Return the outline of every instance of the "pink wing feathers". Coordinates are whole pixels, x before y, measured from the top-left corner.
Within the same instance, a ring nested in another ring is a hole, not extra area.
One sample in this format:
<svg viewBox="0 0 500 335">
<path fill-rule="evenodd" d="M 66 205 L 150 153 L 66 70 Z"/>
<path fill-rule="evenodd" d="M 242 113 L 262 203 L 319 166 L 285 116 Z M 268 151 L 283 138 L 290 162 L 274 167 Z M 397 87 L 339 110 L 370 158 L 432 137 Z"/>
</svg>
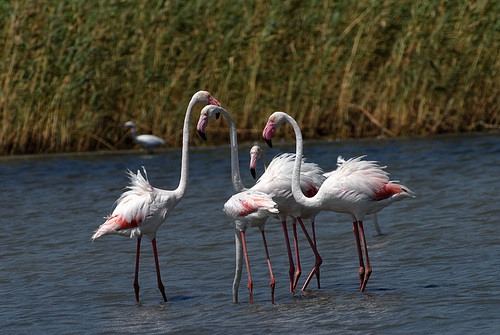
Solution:
<svg viewBox="0 0 500 335">
<path fill-rule="evenodd" d="M 230 217 L 247 216 L 255 213 L 256 216 L 260 216 L 264 213 L 263 217 L 268 215 L 268 213 L 278 213 L 275 202 L 272 200 L 272 196 L 262 192 L 249 190 L 238 193 L 234 195 L 228 200 L 224 206 L 224 210 Z"/>
<path fill-rule="evenodd" d="M 149 183 L 145 169 L 144 168 L 145 179 L 138 170 L 137 175 L 130 171 L 128 171 L 130 182 L 127 191 L 123 193 L 117 201 L 117 205 L 113 212 L 101 226 L 100 226 L 92 237 L 93 240 L 101 236 L 109 234 L 119 234 L 120 230 L 130 229 L 138 227 L 147 217 L 151 216 L 154 209 L 154 189 Z M 131 231 L 130 237 L 134 235 Z"/>
</svg>

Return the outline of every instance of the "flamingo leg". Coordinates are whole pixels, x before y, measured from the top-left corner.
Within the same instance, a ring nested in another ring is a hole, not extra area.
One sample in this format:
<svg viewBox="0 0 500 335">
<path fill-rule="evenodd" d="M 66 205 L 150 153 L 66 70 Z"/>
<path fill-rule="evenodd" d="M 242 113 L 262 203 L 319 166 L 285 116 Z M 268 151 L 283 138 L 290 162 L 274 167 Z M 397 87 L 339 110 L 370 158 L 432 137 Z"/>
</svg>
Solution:
<svg viewBox="0 0 500 335">
<path fill-rule="evenodd" d="M 300 217 L 296 217 L 311 247 L 312 248 L 316 258 L 314 267 L 313 269 L 306 280 L 306 281 L 302 288 L 302 291 L 304 291 L 312 278 L 312 276 L 315 274 L 319 275 L 318 270 L 319 268 L 322 263 L 322 259 L 319 254 L 314 243 L 308 233 Z"/>
<path fill-rule="evenodd" d="M 365 271 L 363 258 L 360 241 L 360 237 L 358 227 L 358 222 L 354 220 L 353 225 L 353 231 L 355 235 L 359 260 L 360 268 L 359 267 L 360 287 L 362 288 L 363 283 L 365 274 L 364 275 Z"/>
<path fill-rule="evenodd" d="M 135 273 L 134 281 L 133 286 L 134 286 L 136 302 L 139 302 L 139 291 L 140 287 L 138 283 L 139 262 L 140 256 L 140 252 L 141 238 L 137 238 L 136 260 Z"/>
<path fill-rule="evenodd" d="M 271 301 L 273 305 L 274 303 L 275 281 L 273 274 L 267 245 L 266 240 L 265 234 L 264 230 L 261 230 L 261 232 L 265 249 L 267 260 L 269 270 L 271 279 L 270 285 L 271 287 Z"/>
<path fill-rule="evenodd" d="M 251 277 L 249 262 L 246 244 L 245 233 L 244 231 L 241 231 L 242 242 L 243 246 L 246 264 L 248 277 L 248 288 L 250 296 L 250 303 L 254 304 L 253 303 L 253 283 Z"/>
<path fill-rule="evenodd" d="M 156 270 L 157 275 L 157 279 L 158 287 L 160 291 L 165 302 L 167 302 L 164 286 L 161 279 L 159 264 L 157 252 L 156 239 L 157 238 L 153 238 L 151 242 L 152 242 L 153 251 L 154 255 Z"/>
<path fill-rule="evenodd" d="M 286 224 L 286 220 L 283 220 L 282 223 L 287 249 L 290 267 L 289 269 L 290 283 L 290 292 L 293 293 L 294 289 L 294 285 L 293 281 L 295 269 L 291 252 L 291 248 L 288 233 Z"/>
<path fill-rule="evenodd" d="M 297 270 L 296 274 L 295 275 L 295 279 L 293 285 L 293 286 L 294 291 L 297 284 L 302 272 L 301 270 L 299 252 L 298 242 L 296 224 L 296 220 L 294 220 L 292 225 L 293 225 L 294 244 L 296 256 Z"/>
<path fill-rule="evenodd" d="M 366 268 L 365 270 L 363 282 L 362 282 L 360 291 L 362 292 L 364 291 L 367 284 L 369 278 L 372 272 L 372 268 L 370 264 L 368 253 L 367 245 L 364 232 L 363 224 L 362 220 L 357 223 L 359 224 L 360 236 L 363 244 L 364 252 L 366 260 Z"/>
<path fill-rule="evenodd" d="M 377 213 L 374 213 L 372 216 L 374 226 L 377 232 L 377 235 L 383 235 L 383 232 L 382 232 L 380 227 L 378 223 Z"/>
<path fill-rule="evenodd" d="M 311 220 L 311 225 L 312 229 L 313 237 L 314 244 L 317 250 L 316 234 L 315 233 L 315 224 L 314 220 L 315 219 Z M 320 270 L 319 266 L 316 272 L 316 273 L 318 288 L 320 288 Z"/>
</svg>

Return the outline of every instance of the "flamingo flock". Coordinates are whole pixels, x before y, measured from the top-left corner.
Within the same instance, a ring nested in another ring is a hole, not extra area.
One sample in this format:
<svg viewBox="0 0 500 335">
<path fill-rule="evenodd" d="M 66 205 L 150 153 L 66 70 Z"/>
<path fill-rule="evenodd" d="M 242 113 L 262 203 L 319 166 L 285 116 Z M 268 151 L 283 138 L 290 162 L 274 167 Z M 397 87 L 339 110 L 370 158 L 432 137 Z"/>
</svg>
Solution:
<svg viewBox="0 0 500 335">
<path fill-rule="evenodd" d="M 138 280 L 141 240 L 144 235 L 151 240 L 156 270 L 158 287 L 165 303 L 167 298 L 161 277 L 157 251 L 156 238 L 157 231 L 175 207 L 183 198 L 188 184 L 189 170 L 189 125 L 194 107 L 198 104 L 205 105 L 201 110 L 197 128 L 200 137 L 206 141 L 206 129 L 213 116 L 223 115 L 229 124 L 231 151 L 231 177 L 235 194 L 229 198 L 223 206 L 224 211 L 234 230 L 236 255 L 235 272 L 232 289 L 233 303 L 239 303 L 238 292 L 241 280 L 244 260 L 246 266 L 250 303 L 253 303 L 253 282 L 250 269 L 250 259 L 246 241 L 247 229 L 257 227 L 261 234 L 270 274 L 271 302 L 274 303 L 275 280 L 266 239 L 265 228 L 268 219 L 279 220 L 282 227 L 289 264 L 290 292 L 294 292 L 302 272 L 300 262 L 296 223 L 298 222 L 315 256 L 315 262 L 301 289 L 305 291 L 313 277 L 317 277 L 317 284 L 320 289 L 320 268 L 322 261 L 316 240 L 315 219 L 320 212 L 346 213 L 351 217 L 359 262 L 360 292 L 365 290 L 372 271 L 363 224 L 365 216 L 372 215 L 375 229 L 381 234 L 376 215 L 379 211 L 393 203 L 415 195 L 405 186 L 389 180 L 388 173 L 377 162 L 365 160 L 363 156 L 346 159 L 337 157 L 337 169 L 326 173 L 315 163 L 306 162 L 303 156 L 303 142 L 300 127 L 291 116 L 283 112 L 272 113 L 262 133 L 267 144 L 272 148 L 272 136 L 285 121 L 291 124 L 296 136 L 296 153 L 280 153 L 269 162 L 260 146 L 253 146 L 250 152 L 250 171 L 255 180 L 258 159 L 263 158 L 265 171 L 251 188 L 244 187 L 240 173 L 236 125 L 230 114 L 209 92 L 199 91 L 192 96 L 187 108 L 184 121 L 180 181 L 176 190 L 162 190 L 151 185 L 145 168 L 135 173 L 128 171 L 130 183 L 126 190 L 119 198 L 113 211 L 94 233 L 92 240 L 111 234 L 137 238 L 134 285 L 136 303 L 140 301 Z M 136 136 L 134 123 L 129 121 L 124 126 L 132 128 L 132 138 L 151 152 L 154 147 L 165 144 L 164 140 L 152 135 Z M 287 224 L 287 216 L 292 223 L 295 258 L 294 262 Z M 310 221 L 312 236 L 308 232 L 304 220 Z"/>
</svg>

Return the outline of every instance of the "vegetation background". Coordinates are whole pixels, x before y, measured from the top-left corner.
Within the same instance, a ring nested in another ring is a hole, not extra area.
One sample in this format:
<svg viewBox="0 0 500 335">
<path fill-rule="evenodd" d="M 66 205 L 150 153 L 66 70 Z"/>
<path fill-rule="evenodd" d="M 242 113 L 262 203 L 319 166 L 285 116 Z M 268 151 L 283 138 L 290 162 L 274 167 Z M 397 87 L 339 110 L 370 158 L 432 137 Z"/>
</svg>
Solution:
<svg viewBox="0 0 500 335">
<path fill-rule="evenodd" d="M 180 146 L 183 116 L 191 95 L 201 89 L 209 90 L 235 118 L 241 140 L 260 140 L 260 132 L 269 114 L 276 110 L 286 111 L 295 117 L 303 129 L 305 138 L 337 138 L 385 135 L 421 135 L 444 132 L 464 132 L 500 128 L 500 0 L 486 0 L 363 0 L 359 1 L 297 0 L 268 1 L 258 0 L 181 0 L 149 1 L 127 0 L 20 0 L 0 1 L 0 154 L 59 152 L 131 148 L 130 138 L 121 125 L 130 119 L 138 123 L 138 133 L 152 133 L 166 139 L 169 146 Z M 210 127 L 211 144 L 228 142 L 227 122 L 220 121 Z"/>
</svg>

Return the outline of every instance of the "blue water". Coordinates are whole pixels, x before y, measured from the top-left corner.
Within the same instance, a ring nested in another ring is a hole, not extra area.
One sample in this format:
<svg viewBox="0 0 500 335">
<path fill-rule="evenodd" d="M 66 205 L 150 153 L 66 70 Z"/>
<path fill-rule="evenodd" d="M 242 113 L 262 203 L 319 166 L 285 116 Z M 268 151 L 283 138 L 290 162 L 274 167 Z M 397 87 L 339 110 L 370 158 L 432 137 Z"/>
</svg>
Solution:
<svg viewBox="0 0 500 335">
<path fill-rule="evenodd" d="M 392 180 L 398 180 L 416 193 L 417 198 L 395 203 L 378 214 L 383 235 L 377 237 L 368 217 L 365 225 L 373 272 L 365 292 L 359 293 L 358 262 L 350 219 L 346 214 L 323 213 L 317 218 L 318 248 L 323 258 L 320 290 L 313 279 L 306 292 L 288 292 L 288 263 L 280 224 L 272 218 L 266 227 L 270 253 L 276 280 L 276 304 L 270 302 L 269 276 L 260 234 L 253 228 L 247 234 L 254 289 L 254 305 L 249 304 L 245 269 L 239 291 L 240 304 L 232 304 L 231 288 L 234 272 L 234 234 L 221 206 L 234 193 L 230 180 L 229 147 L 192 148 L 190 182 L 185 197 L 160 229 L 157 236 L 160 264 L 168 301 L 164 303 L 158 290 L 151 247 L 146 238 L 143 242 L 139 280 L 141 287 L 141 303 L 135 304 L 133 282 L 136 240 L 110 235 L 91 243 L 91 234 L 101 224 L 128 182 L 125 171 L 146 166 L 151 184 L 162 189 L 176 189 L 179 180 L 180 149 L 164 149 L 151 156 L 139 151 L 79 154 L 0 157 L 1 205 L 2 227 L 0 257 L 0 332 L 11 334 L 45 333 L 62 334 L 146 333 L 150 334 L 179 333 L 305 333 L 500 333 L 500 133 L 453 136 L 322 142 L 306 142 L 305 157 L 323 166 L 325 171 L 335 168 L 337 154 L 349 157 L 364 154 L 386 166 Z M 300 286 L 314 263 L 314 257 L 303 236 L 299 233 L 303 271 Z M 240 156 L 244 185 L 251 186 L 253 182 L 248 169 L 250 145 L 240 145 Z M 294 143 L 278 143 L 267 155 L 271 157 L 281 151 L 294 151 Z"/>
</svg>

